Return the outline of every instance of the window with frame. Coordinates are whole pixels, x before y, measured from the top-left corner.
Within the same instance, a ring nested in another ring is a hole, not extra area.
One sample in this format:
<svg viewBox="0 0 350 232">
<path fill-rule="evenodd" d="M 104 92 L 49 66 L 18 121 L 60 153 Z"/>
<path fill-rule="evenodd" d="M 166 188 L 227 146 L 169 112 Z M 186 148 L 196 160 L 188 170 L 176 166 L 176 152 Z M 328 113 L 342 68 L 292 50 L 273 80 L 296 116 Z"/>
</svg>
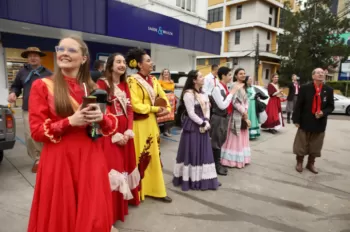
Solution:
<svg viewBox="0 0 350 232">
<path fill-rule="evenodd" d="M 270 10 L 269 12 L 272 16 L 273 12 L 273 7 L 270 7 Z"/>
<path fill-rule="evenodd" d="M 267 40 L 270 40 L 271 38 L 271 32 L 269 30 L 267 33 Z"/>
<path fill-rule="evenodd" d="M 242 5 L 238 5 L 240 6 L 237 6 L 236 17 L 237 21 L 238 20 L 242 19 Z"/>
<path fill-rule="evenodd" d="M 211 23 L 221 21 L 223 20 L 223 7 L 218 8 L 212 9 L 208 11 L 208 18 L 207 23 Z"/>
<path fill-rule="evenodd" d="M 176 6 L 182 8 L 184 10 L 191 12 L 196 12 L 196 0 L 177 0 L 176 2 Z"/>
<path fill-rule="evenodd" d="M 270 50 L 270 44 L 266 44 L 266 52 L 269 52 Z"/>
<path fill-rule="evenodd" d="M 215 65 L 213 64 L 220 65 L 220 58 L 210 58 L 209 61 L 209 65 Z"/>
<path fill-rule="evenodd" d="M 272 25 L 272 18 L 270 16 L 269 21 L 269 25 Z"/>
<path fill-rule="evenodd" d="M 235 43 L 236 45 L 240 44 L 240 38 L 241 32 L 242 31 L 239 30 L 235 31 Z"/>
<path fill-rule="evenodd" d="M 206 59 L 197 59 L 197 65 L 205 65 L 205 63 Z"/>
</svg>

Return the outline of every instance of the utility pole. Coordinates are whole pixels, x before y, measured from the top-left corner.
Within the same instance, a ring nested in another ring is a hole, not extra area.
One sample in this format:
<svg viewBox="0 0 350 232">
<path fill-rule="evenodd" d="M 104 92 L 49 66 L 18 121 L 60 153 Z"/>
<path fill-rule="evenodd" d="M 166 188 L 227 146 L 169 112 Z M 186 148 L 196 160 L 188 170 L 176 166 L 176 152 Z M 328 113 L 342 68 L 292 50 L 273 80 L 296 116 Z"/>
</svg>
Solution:
<svg viewBox="0 0 350 232">
<path fill-rule="evenodd" d="M 259 73 L 259 33 L 257 33 L 257 38 L 255 52 L 255 75 L 256 81 L 259 81 L 258 75 Z"/>
</svg>

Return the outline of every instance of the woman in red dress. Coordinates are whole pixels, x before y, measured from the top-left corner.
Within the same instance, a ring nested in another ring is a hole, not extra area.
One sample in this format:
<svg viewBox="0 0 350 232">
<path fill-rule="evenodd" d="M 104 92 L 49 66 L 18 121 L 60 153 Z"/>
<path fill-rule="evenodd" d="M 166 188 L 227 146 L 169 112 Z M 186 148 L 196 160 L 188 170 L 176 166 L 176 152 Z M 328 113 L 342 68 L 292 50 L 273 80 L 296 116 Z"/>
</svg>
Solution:
<svg viewBox="0 0 350 232">
<path fill-rule="evenodd" d="M 268 93 L 270 97 L 266 109 L 266 113 L 268 117 L 264 124 L 261 125 L 261 128 L 266 129 L 271 133 L 273 134 L 277 133 L 277 131 L 283 127 L 284 127 L 284 124 L 282 114 L 281 103 L 281 99 L 283 96 L 282 90 L 279 89 L 278 80 L 279 79 L 278 74 L 273 74 L 272 77 L 272 81 L 268 86 Z"/>
<path fill-rule="evenodd" d="M 112 194 L 113 204 L 113 214 L 114 222 L 118 220 L 124 221 L 124 216 L 128 214 L 128 203 L 135 205 L 139 205 L 140 201 L 139 197 L 138 188 L 140 180 L 140 175 L 136 163 L 136 159 L 134 143 L 133 139 L 134 135 L 133 130 L 133 110 L 130 101 L 130 94 L 128 86 L 126 82 L 126 65 L 124 56 L 115 52 L 108 59 L 106 65 L 105 76 L 101 78 L 97 81 L 99 88 L 106 90 L 109 94 L 109 99 L 111 103 L 111 107 L 108 107 L 109 111 L 117 117 L 119 124 L 118 129 L 116 134 L 112 136 L 103 138 L 103 145 L 105 152 L 108 169 L 111 170 L 110 177 L 111 181 L 114 185 Z"/>
<path fill-rule="evenodd" d="M 61 40 L 56 49 L 58 70 L 52 77 L 37 80 L 33 84 L 29 101 L 29 114 L 31 134 L 34 140 L 44 143 L 38 170 L 28 229 L 28 232 L 104 232 L 113 231 L 111 189 L 108 176 L 108 172 L 101 143 L 92 140 L 87 134 L 87 126 L 94 122 L 99 124 L 103 135 L 108 136 L 116 132 L 118 122 L 116 117 L 110 114 L 104 115 L 97 104 L 90 104 L 86 107 L 82 108 L 83 97 L 87 95 L 96 87 L 89 74 L 89 61 L 88 48 L 84 42 L 78 38 L 68 37 Z"/>
</svg>

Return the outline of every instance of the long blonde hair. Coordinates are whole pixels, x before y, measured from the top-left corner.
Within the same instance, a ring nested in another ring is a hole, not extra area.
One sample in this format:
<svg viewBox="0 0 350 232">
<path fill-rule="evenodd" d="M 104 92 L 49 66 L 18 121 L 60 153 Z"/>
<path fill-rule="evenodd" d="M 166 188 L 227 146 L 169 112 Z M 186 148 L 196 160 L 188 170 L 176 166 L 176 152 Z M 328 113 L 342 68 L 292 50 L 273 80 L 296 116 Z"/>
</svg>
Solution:
<svg viewBox="0 0 350 232">
<path fill-rule="evenodd" d="M 170 70 L 166 68 L 162 70 L 159 77 L 159 80 L 164 81 L 164 76 L 163 76 L 165 71 L 168 71 L 169 73 L 169 81 L 173 80 L 171 78 Z"/>
<path fill-rule="evenodd" d="M 62 117 L 67 117 L 73 115 L 74 111 L 70 102 L 68 86 L 63 76 L 61 68 L 58 67 L 53 77 L 54 91 L 54 98 L 55 108 L 56 114 Z M 69 36 L 62 39 L 61 40 L 69 38 L 75 40 L 80 45 L 80 49 L 82 53 L 82 55 L 87 57 L 86 62 L 80 66 L 78 74 L 76 78 L 78 83 L 82 85 L 85 83 L 88 90 L 88 94 L 97 87 L 91 78 L 89 64 L 90 66 L 90 58 L 88 48 L 85 42 L 81 39 L 73 36 Z"/>
</svg>

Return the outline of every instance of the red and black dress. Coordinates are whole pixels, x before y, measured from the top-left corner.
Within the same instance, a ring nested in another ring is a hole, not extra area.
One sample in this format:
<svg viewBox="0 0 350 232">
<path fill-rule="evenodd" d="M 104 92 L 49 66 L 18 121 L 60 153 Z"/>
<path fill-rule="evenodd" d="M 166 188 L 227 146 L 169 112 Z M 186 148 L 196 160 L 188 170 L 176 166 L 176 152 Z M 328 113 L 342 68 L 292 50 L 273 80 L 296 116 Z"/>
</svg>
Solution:
<svg viewBox="0 0 350 232">
<path fill-rule="evenodd" d="M 268 117 L 264 124 L 261 125 L 261 128 L 272 130 L 277 130 L 281 129 L 284 125 L 282 114 L 281 101 L 280 97 L 276 96 L 279 94 L 279 90 L 278 85 L 271 83 L 268 86 L 268 93 L 270 97 L 266 108 L 266 112 Z"/>
<path fill-rule="evenodd" d="M 103 78 L 97 81 L 99 88 L 106 90 L 110 96 L 110 100 L 112 104 L 108 107 L 108 111 L 117 117 L 119 124 L 118 129 L 116 134 L 112 136 L 103 138 L 103 148 L 104 148 L 107 165 L 110 171 L 110 180 L 114 185 L 114 191 L 112 192 L 114 221 L 120 220 L 124 222 L 124 216 L 128 214 L 128 203 L 135 205 L 139 205 L 140 201 L 138 192 L 139 188 L 140 176 L 136 163 L 136 159 L 134 143 L 133 139 L 134 135 L 133 130 L 133 110 L 130 101 L 130 93 L 127 83 L 124 81 L 117 85 L 114 85 L 114 93 L 110 93 L 109 83 Z M 126 145 L 118 145 L 117 142 L 123 139 L 124 134 L 130 137 Z"/>
<path fill-rule="evenodd" d="M 63 118 L 57 115 L 55 108 L 53 90 L 53 81 L 48 77 L 34 82 L 31 91 L 29 102 L 29 119 L 32 138 L 38 142 L 43 142 L 43 148 L 37 174 L 34 194 L 28 228 L 28 232 L 80 232 L 84 231 L 95 232 L 110 232 L 112 226 L 111 191 L 108 175 L 108 171 L 101 144 L 92 140 L 87 133 L 86 126 L 72 127 L 69 122 L 68 118 Z M 73 78 L 65 77 L 69 92 L 69 96 L 73 110 L 77 110 L 81 104 L 84 94 L 82 86 Z M 103 135 L 108 136 L 116 132 L 118 122 L 115 116 L 107 114 L 100 123 Z"/>
</svg>

